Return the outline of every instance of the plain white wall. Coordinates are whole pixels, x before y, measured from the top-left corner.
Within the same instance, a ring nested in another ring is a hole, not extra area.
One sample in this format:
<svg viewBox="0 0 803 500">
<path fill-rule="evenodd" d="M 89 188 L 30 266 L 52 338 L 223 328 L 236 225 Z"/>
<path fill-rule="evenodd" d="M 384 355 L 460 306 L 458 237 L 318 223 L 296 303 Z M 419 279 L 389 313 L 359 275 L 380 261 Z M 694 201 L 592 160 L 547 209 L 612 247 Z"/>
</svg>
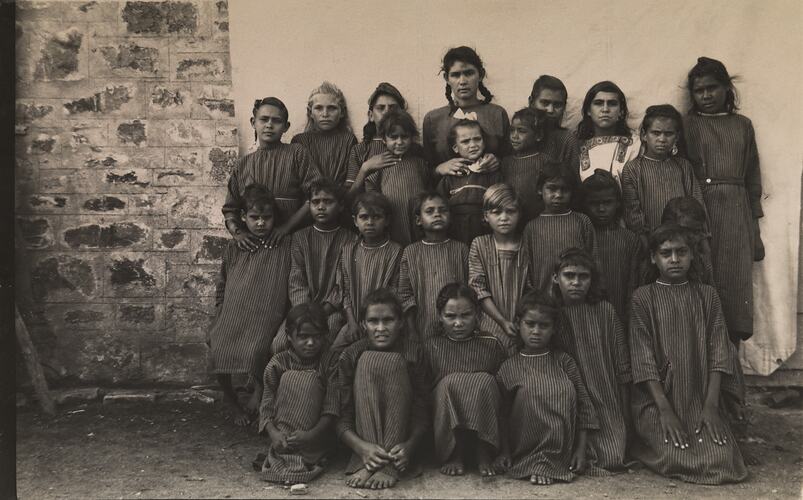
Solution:
<svg viewBox="0 0 803 500">
<path fill-rule="evenodd" d="M 751 1 L 728 0 L 671 2 L 622 0 L 607 3 L 590 1 L 410 0 L 395 2 L 359 0 L 327 1 L 233 0 L 229 2 L 234 98 L 244 152 L 254 139 L 248 121 L 254 99 L 275 94 L 289 106 L 292 126 L 285 141 L 304 128 L 306 103 L 310 90 L 326 79 L 338 85 L 346 95 L 355 132 L 360 139 L 369 95 L 379 81 L 389 81 L 401 90 L 419 124 L 427 111 L 445 104 L 444 82 L 438 72 L 443 54 L 450 47 L 463 44 L 475 47 L 484 61 L 488 74 L 485 83 L 509 114 L 526 105 L 533 80 L 543 72 L 560 77 L 569 90 L 568 125 L 575 127 L 584 93 L 596 81 L 611 79 L 625 91 L 632 114 L 631 126 L 636 128 L 647 105 L 669 102 L 686 111 L 685 75 L 701 54 L 723 60 L 731 73 L 742 77 L 738 84 L 743 113 L 754 121 L 762 163 L 766 217 L 761 225 L 767 248 L 767 259 L 756 267 L 757 334 L 745 347 L 743 362 L 748 372 L 769 373 L 794 352 L 795 340 L 801 166 L 803 162 L 803 129 L 801 125 L 801 3 L 797 0 Z"/>
</svg>

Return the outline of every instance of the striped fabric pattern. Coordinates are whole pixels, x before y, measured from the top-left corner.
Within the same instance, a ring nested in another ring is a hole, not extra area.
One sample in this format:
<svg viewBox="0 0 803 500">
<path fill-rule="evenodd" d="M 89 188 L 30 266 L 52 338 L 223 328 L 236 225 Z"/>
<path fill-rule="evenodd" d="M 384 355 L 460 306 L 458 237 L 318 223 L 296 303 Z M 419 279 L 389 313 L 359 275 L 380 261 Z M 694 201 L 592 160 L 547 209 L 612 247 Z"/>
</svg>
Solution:
<svg viewBox="0 0 803 500">
<path fill-rule="evenodd" d="M 345 228 L 340 227 L 335 230 L 321 230 L 314 226 L 309 226 L 294 233 L 291 254 L 292 263 L 288 285 L 290 301 L 293 306 L 308 302 L 337 304 L 335 281 L 338 261 L 343 248 L 353 244 L 358 237 Z"/>
<path fill-rule="evenodd" d="M 282 143 L 269 147 L 262 147 L 240 158 L 229 179 L 227 195 L 222 211 L 225 218 L 240 221 L 240 213 L 242 205 L 242 196 L 247 186 L 256 183 L 265 185 L 272 191 L 284 216 L 288 217 L 297 211 L 304 202 L 305 194 L 312 182 L 321 178 L 321 174 L 308 151 L 300 145 Z"/>
<path fill-rule="evenodd" d="M 528 223 L 523 233 L 522 242 L 529 258 L 529 275 L 533 288 L 544 293 L 550 293 L 555 266 L 561 253 L 568 248 L 577 247 L 587 251 L 596 261 L 598 256 L 596 240 L 593 226 L 586 215 L 571 211 L 564 214 L 542 214 Z"/>
<path fill-rule="evenodd" d="M 363 163 L 373 156 L 384 153 L 387 149 L 382 138 L 375 138 L 367 142 L 363 141 L 353 146 L 350 152 L 347 168 L 346 185 L 352 184 L 355 180 Z"/>
<path fill-rule="evenodd" d="M 287 288 L 276 283 L 287 283 L 290 266 L 290 248 L 294 237 L 288 236 L 275 248 L 261 247 L 254 252 L 240 250 L 233 240 L 229 241 L 224 251 L 221 269 L 216 288 L 217 315 L 209 332 L 209 340 L 215 373 L 246 373 L 259 378 L 268 360 L 271 342 L 289 307 Z"/>
<path fill-rule="evenodd" d="M 535 475 L 570 482 L 575 476 L 569 469 L 577 429 L 596 429 L 600 426 L 575 361 L 563 351 L 551 351 L 540 355 L 529 355 L 522 353 L 512 357 L 502 364 L 496 377 L 504 398 L 507 418 L 502 423 L 509 443 L 512 463 L 506 474 L 511 478 L 522 479 Z"/>
<path fill-rule="evenodd" d="M 627 162 L 623 170 L 621 180 L 624 209 L 624 219 L 628 228 L 637 234 L 649 233 L 660 225 L 663 211 L 668 201 L 676 197 L 691 196 L 703 204 L 702 194 L 691 165 L 684 157 L 671 157 L 660 161 L 641 156 Z"/>
<path fill-rule="evenodd" d="M 437 190 L 448 201 L 451 213 L 450 228 L 450 235 L 455 239 L 469 245 L 475 237 L 489 233 L 490 229 L 483 220 L 483 197 L 487 188 L 499 182 L 501 178 L 499 172 L 481 173 L 472 173 L 466 176 L 443 176 L 438 184 Z"/>
<path fill-rule="evenodd" d="M 356 136 L 351 132 L 343 128 L 325 132 L 317 131 L 309 131 L 300 133 L 294 136 L 291 143 L 302 145 L 307 149 L 322 175 L 331 179 L 339 184 L 345 184 L 349 166 L 349 159 L 352 149 L 357 143 Z"/>
<path fill-rule="evenodd" d="M 441 462 L 445 462 L 453 452 L 456 443 L 454 430 L 459 429 L 475 431 L 479 439 L 499 450 L 499 414 L 501 401 L 498 386 L 495 380 L 496 371 L 508 356 L 501 343 L 494 336 L 478 334 L 463 340 L 455 340 L 445 335 L 431 338 L 425 342 L 422 352 L 424 364 L 432 390 L 433 424 L 436 455 Z"/>
<path fill-rule="evenodd" d="M 747 477 L 747 471 L 736 441 L 725 417 L 727 445 L 717 445 L 704 433 L 702 443 L 694 437 L 694 430 L 700 419 L 706 394 L 709 374 L 714 371 L 723 372 L 723 389 L 733 372 L 735 349 L 729 340 L 719 299 L 713 287 L 693 282 L 677 285 L 670 285 L 658 282 L 638 288 L 633 296 L 630 323 L 630 346 L 633 382 L 632 400 L 635 430 L 639 439 L 630 453 L 656 473 L 689 482 L 705 484 L 718 484 L 741 481 Z M 691 439 L 689 449 L 681 450 L 665 442 L 660 430 L 660 414 L 644 382 L 650 380 L 661 382 L 668 400 Z"/>
<path fill-rule="evenodd" d="M 753 126 L 749 119 L 736 113 L 723 116 L 688 115 L 684 123 L 690 160 L 702 187 L 712 235 L 712 256 L 715 282 L 722 300 L 723 309 L 729 330 L 751 335 L 753 330 L 753 306 L 752 283 L 753 243 L 752 219 L 763 216 L 761 204 L 761 174 Z"/>
<path fill-rule="evenodd" d="M 558 161 L 575 172 L 579 171 L 579 164 L 580 166 L 578 141 L 574 132 L 565 128 L 560 128 L 554 130 L 546 136 L 543 146 L 542 154 L 556 161 Z"/>
<path fill-rule="evenodd" d="M 521 216 L 524 224 L 538 216 L 543 211 L 543 201 L 537 190 L 537 179 L 549 158 L 545 153 L 533 153 L 528 155 L 520 156 L 510 155 L 502 159 L 500 170 L 502 181 L 510 185 L 518 195 L 522 203 Z"/>
<path fill-rule="evenodd" d="M 616 224 L 605 227 L 595 227 L 595 238 L 598 248 L 601 280 L 607 294 L 607 299 L 613 306 L 619 318 L 626 324 L 629 313 L 630 298 L 633 292 L 640 283 L 641 273 L 640 269 L 644 256 L 640 241 L 635 233 Z"/>
<path fill-rule="evenodd" d="M 445 285 L 455 282 L 467 283 L 468 275 L 467 269 L 469 248 L 461 242 L 448 239 L 442 242 L 434 243 L 420 241 L 413 243 L 404 249 L 400 265 L 399 294 L 405 313 L 412 307 L 417 307 L 417 332 L 421 341 L 436 335 L 440 331 L 435 303 L 437 295 Z"/>
<path fill-rule="evenodd" d="M 627 442 L 627 431 L 625 425 L 625 415 L 629 408 L 623 408 L 620 396 L 620 385 L 629 385 L 632 379 L 628 344 L 624 329 L 612 305 L 604 300 L 594 304 L 585 303 L 564 307 L 562 311 L 562 320 L 559 324 L 558 337 L 576 362 L 599 421 L 599 429 L 588 436 L 590 469 L 593 475 L 605 475 L 606 470 L 622 471 L 625 467 L 625 450 Z"/>
</svg>

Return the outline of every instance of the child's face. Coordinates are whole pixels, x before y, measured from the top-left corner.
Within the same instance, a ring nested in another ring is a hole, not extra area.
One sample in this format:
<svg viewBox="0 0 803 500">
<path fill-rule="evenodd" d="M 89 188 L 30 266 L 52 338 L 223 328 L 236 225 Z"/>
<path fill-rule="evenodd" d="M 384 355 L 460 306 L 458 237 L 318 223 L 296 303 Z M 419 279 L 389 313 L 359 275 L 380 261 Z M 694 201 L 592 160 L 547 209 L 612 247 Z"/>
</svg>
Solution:
<svg viewBox="0 0 803 500">
<path fill-rule="evenodd" d="M 311 214 L 316 225 L 330 226 L 336 224 L 339 215 L 341 211 L 341 205 L 334 195 L 325 191 L 320 191 L 312 194 L 310 198 L 310 208 Z"/>
<path fill-rule="evenodd" d="M 541 89 L 537 97 L 531 102 L 531 106 L 538 110 L 544 111 L 548 117 L 554 120 L 557 124 L 561 124 L 564 115 L 566 104 L 566 97 L 560 90 L 546 89 Z"/>
<path fill-rule="evenodd" d="M 312 97 L 311 107 L 310 110 L 313 121 L 317 129 L 321 131 L 328 131 L 334 129 L 339 123 L 341 119 L 341 115 L 342 111 L 335 96 L 330 94 L 317 94 Z"/>
<path fill-rule="evenodd" d="M 586 210 L 594 225 L 597 226 L 607 226 L 616 222 L 616 215 L 620 204 L 615 192 L 612 188 L 603 190 L 590 192 L 585 199 Z"/>
<path fill-rule="evenodd" d="M 561 268 L 557 274 L 553 275 L 553 281 L 558 284 L 563 301 L 566 305 L 579 303 L 583 302 L 590 288 L 592 276 L 590 269 L 584 266 L 574 265 L 569 265 Z"/>
<path fill-rule="evenodd" d="M 455 339 L 460 340 L 469 338 L 474 335 L 478 320 L 477 311 L 472 303 L 468 299 L 460 297 L 448 300 L 439 314 L 441 323 L 446 334 Z"/>
<path fill-rule="evenodd" d="M 518 325 L 519 334 L 525 350 L 534 351 L 548 349 L 554 332 L 555 323 L 553 317 L 547 313 L 538 309 L 529 309 L 520 319 Z"/>
<path fill-rule="evenodd" d="M 448 204 L 443 198 L 439 197 L 425 199 L 421 206 L 420 215 L 416 215 L 416 223 L 423 231 L 430 232 L 447 232 L 450 220 L 450 213 Z"/>
<path fill-rule="evenodd" d="M 476 66 L 460 61 L 456 61 L 449 69 L 447 75 L 447 82 L 456 98 L 463 101 L 469 101 L 476 98 L 481 80 L 480 74 Z"/>
<path fill-rule="evenodd" d="M 681 283 L 687 280 L 687 275 L 691 265 L 692 257 L 691 250 L 685 238 L 676 238 L 663 242 L 651 256 L 651 261 L 658 268 L 661 280 L 670 283 Z"/>
<path fill-rule="evenodd" d="M 278 107 L 270 105 L 264 105 L 259 107 L 255 114 L 251 119 L 251 123 L 255 130 L 258 138 L 261 144 L 274 143 L 280 142 L 282 136 L 288 129 L 290 125 Z"/>
<path fill-rule="evenodd" d="M 373 106 L 368 110 L 368 119 L 375 124 L 379 124 L 384 115 L 390 111 L 399 109 L 400 107 L 398 102 L 393 97 L 383 94 L 376 98 Z"/>
<path fill-rule="evenodd" d="M 678 138 L 677 125 L 673 119 L 662 117 L 656 117 L 642 135 L 641 139 L 646 145 L 646 154 L 657 159 L 663 159 L 669 156 Z"/>
<path fill-rule="evenodd" d="M 480 128 L 472 126 L 460 126 L 455 131 L 456 136 L 453 151 L 461 157 L 474 161 L 478 160 L 484 154 L 484 142 Z"/>
<path fill-rule="evenodd" d="M 391 305 L 387 304 L 374 304 L 368 306 L 362 324 L 363 328 L 372 347 L 378 350 L 388 350 L 392 348 L 401 336 L 403 327 L 403 322 Z"/>
<path fill-rule="evenodd" d="M 596 94 L 592 100 L 591 104 L 587 113 L 596 127 L 603 130 L 613 130 L 621 117 L 621 104 L 617 93 L 600 91 Z"/>
<path fill-rule="evenodd" d="M 711 75 L 707 75 L 696 78 L 692 86 L 692 96 L 699 111 L 706 113 L 717 113 L 725 111 L 725 104 L 727 97 L 728 88 Z"/>
<path fill-rule="evenodd" d="M 269 235 L 275 223 L 273 207 L 269 206 L 262 206 L 252 207 L 242 213 L 242 218 L 245 223 L 248 230 L 257 237 L 263 238 Z"/>
<path fill-rule="evenodd" d="M 400 127 L 395 127 L 386 134 L 384 138 L 385 145 L 392 154 L 399 157 L 403 156 L 409 149 L 412 143 L 412 137 Z"/>
<path fill-rule="evenodd" d="M 484 212 L 484 219 L 495 234 L 506 235 L 514 233 L 517 229 L 520 217 L 520 211 L 518 207 L 514 205 L 493 208 Z"/>
<path fill-rule="evenodd" d="M 364 240 L 374 241 L 384 237 L 386 229 L 388 224 L 388 220 L 383 212 L 379 211 L 369 211 L 362 207 L 360 207 L 357 214 L 353 216 L 354 222 L 359 232 L 362 236 Z"/>
<path fill-rule="evenodd" d="M 571 190 L 563 179 L 557 178 L 553 178 L 545 181 L 539 193 L 543 199 L 546 213 L 564 213 L 569 209 L 569 205 L 571 198 Z"/>
<path fill-rule="evenodd" d="M 303 360 L 314 359 L 319 355 L 323 345 L 324 334 L 314 325 L 310 323 L 305 323 L 300 326 L 291 334 L 290 339 L 292 348 L 297 355 Z"/>
<path fill-rule="evenodd" d="M 512 121 L 511 128 L 509 136 L 512 148 L 516 152 L 523 152 L 532 149 L 533 147 L 540 138 L 532 128 L 521 120 L 517 118 Z"/>
</svg>

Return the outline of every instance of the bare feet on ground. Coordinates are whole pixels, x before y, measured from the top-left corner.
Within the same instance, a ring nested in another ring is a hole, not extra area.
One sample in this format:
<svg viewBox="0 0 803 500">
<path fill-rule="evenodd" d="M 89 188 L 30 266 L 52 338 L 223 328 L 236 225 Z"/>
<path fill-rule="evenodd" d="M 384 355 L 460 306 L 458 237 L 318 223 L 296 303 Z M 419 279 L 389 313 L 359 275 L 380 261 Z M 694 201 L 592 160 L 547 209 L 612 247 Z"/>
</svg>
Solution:
<svg viewBox="0 0 803 500">
<path fill-rule="evenodd" d="M 367 480 L 370 479 L 373 473 L 364 468 L 363 468 L 348 476 L 345 482 L 349 486 L 353 488 L 364 488 Z"/>
<path fill-rule="evenodd" d="M 553 480 L 552 478 L 536 475 L 532 475 L 530 479 L 530 482 L 534 485 L 549 485 L 553 484 Z"/>
</svg>

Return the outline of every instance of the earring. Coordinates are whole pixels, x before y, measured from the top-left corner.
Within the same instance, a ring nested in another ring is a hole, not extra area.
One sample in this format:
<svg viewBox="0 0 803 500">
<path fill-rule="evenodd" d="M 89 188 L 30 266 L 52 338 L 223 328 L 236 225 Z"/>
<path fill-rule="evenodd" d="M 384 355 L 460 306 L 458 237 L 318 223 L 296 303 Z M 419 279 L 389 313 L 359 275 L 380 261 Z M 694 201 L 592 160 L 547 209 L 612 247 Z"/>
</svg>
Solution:
<svg viewBox="0 0 803 500">
<path fill-rule="evenodd" d="M 678 149 L 677 145 L 673 145 L 671 152 L 671 155 L 674 156 L 678 154 Z"/>
</svg>

